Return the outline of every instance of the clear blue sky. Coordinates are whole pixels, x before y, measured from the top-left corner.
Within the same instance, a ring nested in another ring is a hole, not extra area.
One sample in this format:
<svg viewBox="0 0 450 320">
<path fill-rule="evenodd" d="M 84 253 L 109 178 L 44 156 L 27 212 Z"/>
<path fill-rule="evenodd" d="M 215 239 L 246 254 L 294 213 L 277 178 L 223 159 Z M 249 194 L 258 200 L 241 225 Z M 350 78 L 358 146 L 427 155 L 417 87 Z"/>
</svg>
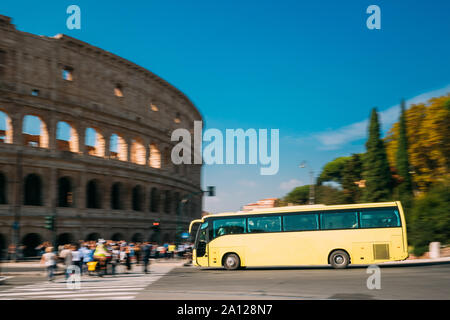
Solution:
<svg viewBox="0 0 450 320">
<path fill-rule="evenodd" d="M 402 97 L 412 102 L 450 92 L 450 34 L 450 1 L 402 1 L 361 0 L 345 1 L 228 0 L 202 1 L 173 0 L 169 1 L 17 1 L 0 3 L 0 14 L 11 16 L 18 29 L 36 34 L 52 36 L 58 33 L 67 34 L 107 50 L 143 66 L 167 80 L 187 94 L 204 116 L 207 128 L 263 128 L 280 130 L 280 171 L 275 176 L 260 176 L 258 166 L 222 165 L 204 166 L 203 185 L 216 185 L 217 197 L 205 200 L 205 209 L 213 211 L 237 210 L 243 204 L 267 197 L 284 195 L 292 185 L 309 183 L 307 170 L 298 168 L 298 163 L 305 159 L 317 173 L 325 163 L 336 157 L 364 150 L 366 120 L 372 107 L 376 106 L 384 112 L 383 125 L 385 130 L 397 119 L 396 106 Z M 81 7 L 82 30 L 66 29 L 66 7 L 75 3 Z M 366 29 L 366 7 L 376 3 L 381 9 L 381 30 Z"/>
</svg>

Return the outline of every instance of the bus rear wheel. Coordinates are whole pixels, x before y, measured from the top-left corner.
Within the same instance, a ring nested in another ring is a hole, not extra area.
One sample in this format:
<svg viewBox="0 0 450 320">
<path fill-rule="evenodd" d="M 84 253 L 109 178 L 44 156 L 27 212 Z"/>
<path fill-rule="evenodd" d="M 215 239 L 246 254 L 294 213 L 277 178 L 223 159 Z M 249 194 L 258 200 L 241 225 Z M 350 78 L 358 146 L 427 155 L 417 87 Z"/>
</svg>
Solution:
<svg viewBox="0 0 450 320">
<path fill-rule="evenodd" d="M 330 263 L 333 268 L 338 269 L 343 269 L 347 267 L 350 261 L 349 255 L 346 252 L 342 250 L 335 250 L 330 256 Z"/>
<path fill-rule="evenodd" d="M 235 270 L 239 268 L 240 266 L 240 260 L 237 254 L 232 253 L 225 255 L 223 262 L 223 266 L 228 270 Z"/>
</svg>

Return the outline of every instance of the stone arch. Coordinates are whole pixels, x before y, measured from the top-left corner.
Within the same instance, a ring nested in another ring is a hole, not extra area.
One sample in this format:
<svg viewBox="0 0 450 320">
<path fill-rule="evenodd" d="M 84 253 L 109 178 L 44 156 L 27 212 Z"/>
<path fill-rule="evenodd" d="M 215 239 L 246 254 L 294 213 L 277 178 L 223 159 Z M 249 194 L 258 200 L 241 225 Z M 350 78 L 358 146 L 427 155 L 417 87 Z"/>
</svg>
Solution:
<svg viewBox="0 0 450 320">
<path fill-rule="evenodd" d="M 155 187 L 154 186 L 151 190 L 150 195 L 150 211 L 153 212 L 157 212 L 159 211 L 160 201 L 160 197 L 159 190 Z"/>
<path fill-rule="evenodd" d="M 143 242 L 144 237 L 143 237 L 142 233 L 136 233 L 132 236 L 131 241 L 132 242 Z"/>
<path fill-rule="evenodd" d="M 140 185 L 136 185 L 132 190 L 132 207 L 133 211 L 142 211 L 143 195 L 142 188 Z"/>
<path fill-rule="evenodd" d="M 101 208 L 101 198 L 100 187 L 99 183 L 97 179 L 91 179 L 93 180 L 89 180 L 86 186 L 86 208 L 99 209 Z"/>
<path fill-rule="evenodd" d="M 172 203 L 171 195 L 171 191 L 169 190 L 165 190 L 164 197 L 164 212 L 168 214 L 171 213 L 171 201 Z"/>
<path fill-rule="evenodd" d="M 144 165 L 146 164 L 146 150 L 143 143 L 141 139 L 137 138 L 131 140 L 130 157 L 130 161 L 137 164 Z"/>
<path fill-rule="evenodd" d="M 125 238 L 123 234 L 121 233 L 115 233 L 111 236 L 111 240 L 114 241 L 118 241 L 125 240 Z"/>
<path fill-rule="evenodd" d="M 5 175 L 1 172 L 0 173 L 0 204 L 6 204 L 8 203 L 7 194 L 7 179 Z"/>
<path fill-rule="evenodd" d="M 59 150 L 68 151 L 78 153 L 79 151 L 79 136 L 77 131 L 75 127 L 68 122 L 64 121 L 60 121 L 57 123 L 56 142 L 56 148 Z"/>
<path fill-rule="evenodd" d="M 64 176 L 65 177 L 60 177 L 58 180 L 58 206 L 61 207 L 72 207 L 73 205 L 73 190 L 72 181 L 70 177 Z"/>
<path fill-rule="evenodd" d="M 123 161 L 128 161 L 128 145 L 125 139 L 122 135 L 115 133 L 113 133 L 110 138 L 110 158 L 115 159 L 117 159 Z"/>
<path fill-rule="evenodd" d="M 85 129 L 85 143 L 86 149 L 88 154 L 91 155 L 99 157 L 104 157 L 105 155 L 105 140 L 99 129 L 89 127 Z"/>
<path fill-rule="evenodd" d="M 57 247 L 61 245 L 70 244 L 74 243 L 75 238 L 74 237 L 71 233 L 62 233 L 57 236 L 56 243 Z"/>
<path fill-rule="evenodd" d="M 86 241 L 99 241 L 97 240 L 101 238 L 101 235 L 99 233 L 93 232 L 94 233 L 89 233 L 86 237 Z"/>
<path fill-rule="evenodd" d="M 33 174 L 29 174 L 25 177 L 24 186 L 24 205 L 42 206 L 42 181 L 39 175 L 32 173 Z"/>
<path fill-rule="evenodd" d="M 149 166 L 153 168 L 161 168 L 161 153 L 156 143 L 151 143 L 149 147 L 150 152 L 149 157 Z"/>
<path fill-rule="evenodd" d="M 24 257 L 33 257 L 37 255 L 37 251 L 35 248 L 42 243 L 42 239 L 40 235 L 36 233 L 28 233 L 22 238 L 22 242 L 21 242 L 24 247 L 23 252 Z"/>
<path fill-rule="evenodd" d="M 8 245 L 6 236 L 0 233 L 0 260 L 5 259 L 7 254 L 7 245 Z"/>
<path fill-rule="evenodd" d="M 8 114 L 0 109 L 0 143 L 13 143 L 13 128 L 12 121 Z"/>
<path fill-rule="evenodd" d="M 111 198 L 110 196 L 111 202 L 111 209 L 116 210 L 121 210 L 124 208 L 123 203 L 122 195 L 124 190 L 123 185 L 121 182 L 117 182 L 112 185 L 111 190 Z"/>
<path fill-rule="evenodd" d="M 163 237 L 163 243 L 169 243 L 171 239 L 170 235 L 168 234 L 170 233 L 165 233 Z"/>
<path fill-rule="evenodd" d="M 23 144 L 26 146 L 30 146 L 44 148 L 49 148 L 49 135 L 47 126 L 44 120 L 40 116 L 28 114 L 23 117 L 23 128 L 22 132 L 23 140 Z"/>
</svg>

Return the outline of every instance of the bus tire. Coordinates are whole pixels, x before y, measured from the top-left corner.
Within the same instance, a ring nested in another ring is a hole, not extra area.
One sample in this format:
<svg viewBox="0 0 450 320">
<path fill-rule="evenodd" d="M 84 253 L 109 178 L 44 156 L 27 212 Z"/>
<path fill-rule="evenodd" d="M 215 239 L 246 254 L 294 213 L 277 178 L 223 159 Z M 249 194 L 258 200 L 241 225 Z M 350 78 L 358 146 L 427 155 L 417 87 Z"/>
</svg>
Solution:
<svg viewBox="0 0 450 320">
<path fill-rule="evenodd" d="M 239 268 L 240 266 L 240 259 L 238 255 L 234 253 L 228 253 L 230 254 L 226 254 L 223 260 L 223 266 L 228 270 L 235 270 Z"/>
<path fill-rule="evenodd" d="M 343 269 L 347 267 L 350 262 L 350 258 L 346 251 L 341 250 L 337 250 L 333 252 L 332 252 L 330 256 L 329 261 L 332 267 L 336 269 Z"/>
</svg>

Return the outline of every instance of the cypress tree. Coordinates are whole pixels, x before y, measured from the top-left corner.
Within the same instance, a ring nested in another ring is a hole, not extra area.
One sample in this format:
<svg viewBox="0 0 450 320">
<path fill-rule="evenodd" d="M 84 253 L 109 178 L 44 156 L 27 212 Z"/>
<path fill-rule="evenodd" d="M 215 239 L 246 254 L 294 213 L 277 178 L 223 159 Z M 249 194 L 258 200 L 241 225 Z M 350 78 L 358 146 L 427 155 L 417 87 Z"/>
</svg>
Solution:
<svg viewBox="0 0 450 320">
<path fill-rule="evenodd" d="M 408 144 L 406 128 L 405 107 L 405 103 L 402 99 L 401 106 L 401 110 L 399 122 L 398 143 L 396 155 L 396 166 L 397 172 L 401 180 L 397 188 L 399 199 L 403 202 L 406 207 L 409 207 L 413 192 L 409 161 L 408 156 Z"/>
<path fill-rule="evenodd" d="M 362 162 L 361 158 L 359 154 L 353 154 L 351 158 L 347 161 L 344 167 L 342 175 L 342 183 L 343 191 L 345 198 L 346 203 L 359 203 L 361 195 L 361 190 L 355 182 L 362 180 L 361 174 L 362 176 Z"/>
<path fill-rule="evenodd" d="M 363 197 L 364 201 L 369 202 L 387 201 L 391 200 L 392 188 L 392 179 L 384 143 L 380 137 L 380 127 L 376 108 L 373 108 L 371 114 L 369 128 L 369 136 L 366 145 L 367 152 L 363 158 L 364 160 L 364 169 L 363 176 L 365 180 L 365 187 Z"/>
</svg>

